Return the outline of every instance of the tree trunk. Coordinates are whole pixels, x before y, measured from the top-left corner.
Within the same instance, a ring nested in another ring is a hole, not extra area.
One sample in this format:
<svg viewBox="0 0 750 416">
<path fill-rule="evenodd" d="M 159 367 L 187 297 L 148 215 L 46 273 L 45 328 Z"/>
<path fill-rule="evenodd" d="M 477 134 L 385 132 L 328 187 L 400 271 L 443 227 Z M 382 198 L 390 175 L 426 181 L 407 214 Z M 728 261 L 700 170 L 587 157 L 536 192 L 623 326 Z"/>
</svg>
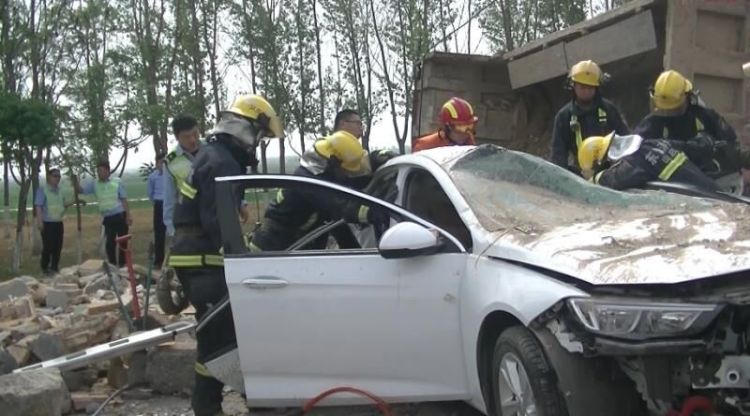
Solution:
<svg viewBox="0 0 750 416">
<path fill-rule="evenodd" d="M 17 206 L 16 233 L 16 239 L 14 247 L 11 269 L 12 274 L 16 275 L 20 273 L 20 267 L 22 262 L 23 252 L 23 242 L 24 244 L 23 234 L 26 217 L 27 201 L 27 197 L 30 185 L 30 180 L 26 178 L 26 168 L 24 160 L 19 160 L 19 172 L 21 179 Z"/>
<path fill-rule="evenodd" d="M 3 180 L 3 218 L 4 238 L 9 239 L 11 235 L 10 226 L 9 186 L 10 177 L 9 174 L 9 154 L 5 154 L 3 158 L 4 175 Z"/>
<path fill-rule="evenodd" d="M 316 44 L 317 65 L 319 97 L 319 135 L 326 135 L 325 120 L 325 89 L 323 81 L 322 59 L 321 54 L 320 28 L 318 23 L 317 10 L 317 4 L 316 0 L 311 0 L 312 4 L 313 19 Z"/>
<path fill-rule="evenodd" d="M 392 124 L 395 136 L 400 147 L 400 140 L 401 134 L 398 126 L 397 111 L 394 95 L 394 88 L 388 70 L 388 61 L 385 48 L 378 25 L 374 4 L 374 0 L 369 0 L 370 9 L 373 29 L 378 46 L 383 66 L 383 76 L 387 92 Z"/>
<path fill-rule="evenodd" d="M 209 70 L 211 79 L 215 113 L 215 120 L 219 120 L 221 108 L 220 90 L 218 76 L 216 61 L 217 35 L 218 31 L 217 23 L 218 17 L 218 3 L 213 0 L 205 0 L 201 2 L 204 19 L 202 26 L 201 24 L 205 48 L 208 54 L 209 66 Z M 206 21 L 211 13 L 211 20 L 212 33 L 210 37 L 208 31 L 209 23 Z M 209 11 L 208 2 L 213 2 L 213 9 Z"/>
</svg>

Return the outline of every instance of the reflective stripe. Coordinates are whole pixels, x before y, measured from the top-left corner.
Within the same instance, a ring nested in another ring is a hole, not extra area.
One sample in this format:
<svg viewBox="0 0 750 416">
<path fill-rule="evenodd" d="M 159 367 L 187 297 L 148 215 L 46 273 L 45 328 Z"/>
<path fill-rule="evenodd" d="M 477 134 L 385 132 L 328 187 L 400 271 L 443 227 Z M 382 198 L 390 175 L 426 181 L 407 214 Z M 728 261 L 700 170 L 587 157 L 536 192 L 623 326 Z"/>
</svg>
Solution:
<svg viewBox="0 0 750 416">
<path fill-rule="evenodd" d="M 179 181 L 178 183 L 177 181 L 177 186 L 181 194 L 185 196 L 190 199 L 194 199 L 197 193 L 197 189 L 196 189 L 190 185 L 185 181 Z"/>
<path fill-rule="evenodd" d="M 603 108 L 599 108 L 598 111 L 599 123 L 606 123 L 607 121 L 607 113 Z"/>
<path fill-rule="evenodd" d="M 677 169 L 683 165 L 687 159 L 687 156 L 682 152 L 681 152 L 671 160 L 662 170 L 658 177 L 663 181 L 668 181 Z"/>
<path fill-rule="evenodd" d="M 167 170 L 174 180 L 176 186 L 180 193 L 193 200 L 198 191 L 186 182 L 192 168 L 192 163 L 184 153 L 177 156 L 173 156 L 175 152 L 171 152 L 167 159 L 168 159 L 166 166 Z"/>
<path fill-rule="evenodd" d="M 196 373 L 202 376 L 207 377 L 213 377 L 209 370 L 204 364 L 197 362 L 195 362 L 195 364 L 194 368 Z"/>
<path fill-rule="evenodd" d="M 452 102 L 449 102 L 445 104 L 443 108 L 445 108 L 450 114 L 452 119 L 456 120 L 458 117 L 457 111 L 455 107 Z"/>
<path fill-rule="evenodd" d="M 202 266 L 202 255 L 179 255 L 171 254 L 169 258 L 169 266 L 180 267 L 198 267 Z"/>
<path fill-rule="evenodd" d="M 263 250 L 252 242 L 253 241 L 248 241 L 246 244 L 249 250 L 253 253 L 262 252 Z"/>
<path fill-rule="evenodd" d="M 223 256 L 219 255 L 213 255 L 209 254 L 205 255 L 180 255 L 170 254 L 167 265 L 175 267 L 192 267 L 215 266 L 223 266 Z"/>
<path fill-rule="evenodd" d="M 283 190 L 281 189 L 280 188 L 277 192 L 276 197 L 276 202 L 277 204 L 281 204 L 284 200 Z"/>
<path fill-rule="evenodd" d="M 581 131 L 581 127 L 577 117 L 576 115 L 572 115 L 571 120 L 571 128 L 572 128 L 575 135 L 576 143 L 576 149 L 580 148 L 581 145 L 583 140 Z"/>
<path fill-rule="evenodd" d="M 361 223 L 367 223 L 368 219 L 369 207 L 363 205 L 359 207 L 358 214 L 358 221 Z"/>
<path fill-rule="evenodd" d="M 223 256 L 219 255 L 205 255 L 204 257 L 204 261 L 205 265 L 216 266 L 223 266 L 224 264 L 223 260 Z"/>
<path fill-rule="evenodd" d="M 592 182 L 596 184 L 599 184 L 600 179 L 604 172 L 605 171 L 601 171 L 601 172 L 596 173 L 591 179 Z"/>
</svg>

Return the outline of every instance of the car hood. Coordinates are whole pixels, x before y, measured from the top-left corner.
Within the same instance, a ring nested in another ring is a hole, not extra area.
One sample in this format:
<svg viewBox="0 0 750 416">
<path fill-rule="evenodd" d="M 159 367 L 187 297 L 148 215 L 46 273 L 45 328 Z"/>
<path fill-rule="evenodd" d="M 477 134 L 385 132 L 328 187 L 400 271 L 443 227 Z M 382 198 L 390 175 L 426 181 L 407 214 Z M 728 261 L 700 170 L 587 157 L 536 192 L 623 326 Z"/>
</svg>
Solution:
<svg viewBox="0 0 750 416">
<path fill-rule="evenodd" d="M 435 152 L 428 155 L 441 165 L 456 186 L 458 206 L 461 216 L 472 231 L 477 252 L 498 258 L 521 262 L 562 273 L 596 285 L 676 283 L 732 273 L 750 269 L 750 205 L 673 194 L 662 191 L 643 191 L 621 192 L 593 184 L 535 156 L 494 146 L 480 146 L 470 149 Z"/>
<path fill-rule="evenodd" d="M 666 215 L 620 221 L 581 222 L 554 228 L 540 235 L 521 228 L 489 233 L 487 255 L 522 262 L 557 271 L 580 279 L 592 284 L 652 284 L 677 283 L 736 272 L 750 269 L 750 227 L 745 220 L 748 210 L 739 204 L 722 204 L 722 206 L 700 212 Z"/>
</svg>

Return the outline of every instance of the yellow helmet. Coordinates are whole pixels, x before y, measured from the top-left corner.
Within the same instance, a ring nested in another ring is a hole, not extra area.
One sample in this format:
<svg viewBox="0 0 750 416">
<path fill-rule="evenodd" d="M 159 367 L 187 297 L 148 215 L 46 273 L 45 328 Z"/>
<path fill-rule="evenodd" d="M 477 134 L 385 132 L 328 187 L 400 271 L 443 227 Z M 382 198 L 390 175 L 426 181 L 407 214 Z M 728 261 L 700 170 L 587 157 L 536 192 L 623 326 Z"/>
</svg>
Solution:
<svg viewBox="0 0 750 416">
<path fill-rule="evenodd" d="M 592 136 L 585 139 L 579 147 L 578 152 L 578 162 L 582 172 L 583 176 L 587 179 L 593 176 L 595 168 L 602 163 L 606 155 L 613 137 L 615 132 L 613 132 L 605 136 Z"/>
<path fill-rule="evenodd" d="M 232 103 L 226 111 L 249 119 L 258 121 L 267 131 L 267 137 L 280 138 L 284 138 L 284 130 L 281 121 L 272 105 L 264 98 L 258 95 L 239 95 Z"/>
<path fill-rule="evenodd" d="M 358 139 L 350 133 L 342 130 L 338 130 L 329 136 L 315 142 L 314 147 L 317 153 L 327 159 L 329 159 L 333 156 L 337 158 L 341 163 L 341 167 L 345 170 L 348 176 L 354 177 L 364 175 L 371 173 L 368 152 L 364 150 Z"/>
<path fill-rule="evenodd" d="M 590 86 L 599 87 L 601 82 L 602 74 L 600 67 L 594 62 L 590 60 L 580 61 L 571 68 L 569 75 L 569 79 L 573 82 Z"/>
<path fill-rule="evenodd" d="M 653 89 L 651 91 L 651 97 L 656 111 L 667 112 L 679 109 L 683 106 L 687 99 L 689 93 L 693 90 L 693 84 L 678 72 L 673 70 L 669 70 L 661 73 L 657 79 Z"/>
</svg>

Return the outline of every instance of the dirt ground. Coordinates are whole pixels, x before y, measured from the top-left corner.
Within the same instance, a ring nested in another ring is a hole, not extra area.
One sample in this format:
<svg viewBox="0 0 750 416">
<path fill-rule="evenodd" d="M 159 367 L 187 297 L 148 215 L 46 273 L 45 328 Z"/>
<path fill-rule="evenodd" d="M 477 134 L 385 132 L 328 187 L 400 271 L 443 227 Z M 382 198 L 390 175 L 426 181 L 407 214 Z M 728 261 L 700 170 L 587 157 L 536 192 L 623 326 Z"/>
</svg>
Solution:
<svg viewBox="0 0 750 416">
<path fill-rule="evenodd" d="M 190 406 L 189 398 L 178 396 L 153 396 L 144 400 L 139 400 L 130 398 L 114 400 L 103 409 L 100 415 L 105 416 L 193 416 Z M 464 403 L 458 402 L 442 402 L 438 403 L 403 404 L 392 406 L 393 416 L 482 416 L 479 412 Z M 300 409 L 247 409 L 243 398 L 236 392 L 226 392 L 223 407 L 225 414 L 229 416 L 296 416 L 302 414 Z M 381 414 L 374 406 L 347 406 L 337 407 L 317 408 L 306 414 L 312 416 L 377 416 Z M 87 412 L 74 413 L 75 416 L 85 416 Z"/>
</svg>

